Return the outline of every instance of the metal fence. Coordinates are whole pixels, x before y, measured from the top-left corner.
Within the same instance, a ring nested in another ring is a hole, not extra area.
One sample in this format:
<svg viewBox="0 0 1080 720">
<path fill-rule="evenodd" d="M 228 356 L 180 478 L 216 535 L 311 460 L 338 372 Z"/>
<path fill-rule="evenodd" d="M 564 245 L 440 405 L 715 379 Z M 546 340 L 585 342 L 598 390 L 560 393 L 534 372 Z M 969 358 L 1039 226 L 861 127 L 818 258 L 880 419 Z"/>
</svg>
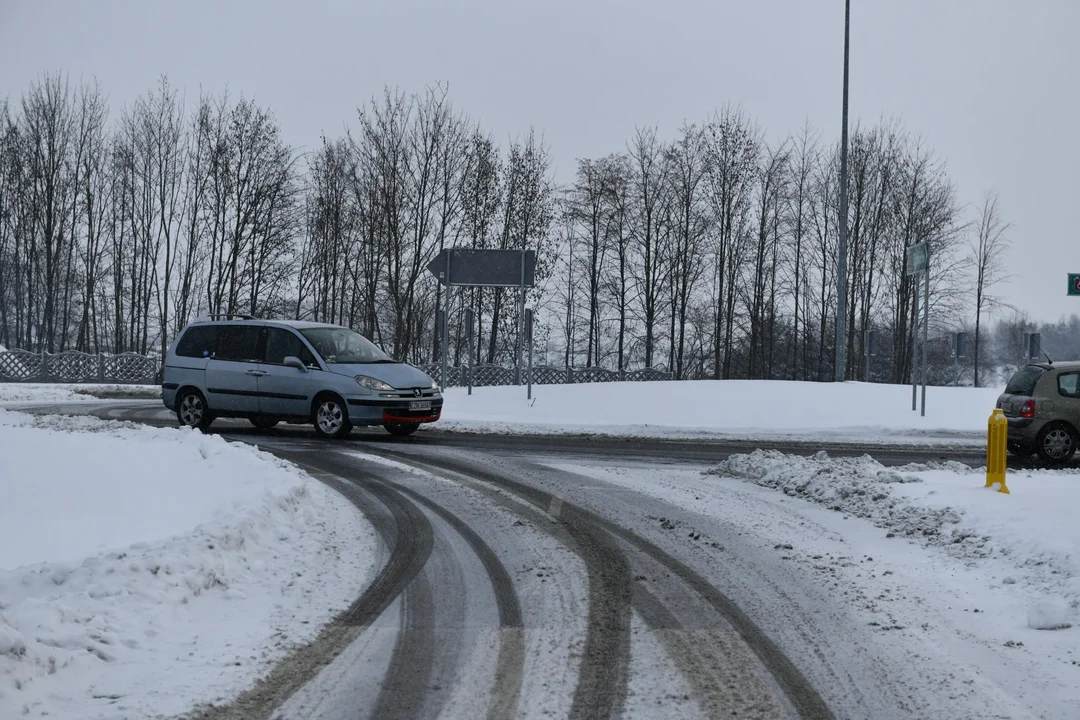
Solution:
<svg viewBox="0 0 1080 720">
<path fill-rule="evenodd" d="M 651 368 L 640 369 L 620 372 L 598 367 L 573 367 L 537 366 L 532 369 L 532 381 L 533 385 L 584 383 L 627 381 L 658 381 L 671 379 L 669 373 Z M 483 364 L 472 367 L 472 385 L 478 387 L 487 386 L 514 385 L 515 373 L 514 369 L 497 365 Z M 467 385 L 469 368 L 464 366 L 447 367 L 447 387 Z M 426 373 L 438 381 L 442 367 L 436 363 L 418 366 Z M 527 376 L 524 372 L 523 382 L 527 381 Z"/>
<path fill-rule="evenodd" d="M 115 354 L 89 354 L 77 351 L 67 351 L 55 354 L 44 352 L 38 353 L 16 349 L 0 352 L 0 382 L 84 383 L 135 384 L 156 384 L 159 380 L 159 357 L 131 353 Z"/>
<path fill-rule="evenodd" d="M 159 357 L 128 353 L 116 355 L 104 354 L 90 354 L 74 351 L 53 354 L 44 352 L 38 353 L 17 349 L 0 352 L 0 382 L 151 384 L 159 383 Z M 671 380 L 670 374 L 657 369 L 647 368 L 620 372 L 598 367 L 571 367 L 537 366 L 532 369 L 532 383 L 536 385 L 607 382 L 624 381 L 652 381 Z M 483 364 L 472 367 L 473 386 L 494 386 L 515 384 L 515 372 L 513 368 L 490 364 Z M 447 386 L 463 386 L 467 384 L 469 367 L 448 367 Z M 438 363 L 418 366 L 432 377 L 438 379 L 441 371 Z"/>
</svg>

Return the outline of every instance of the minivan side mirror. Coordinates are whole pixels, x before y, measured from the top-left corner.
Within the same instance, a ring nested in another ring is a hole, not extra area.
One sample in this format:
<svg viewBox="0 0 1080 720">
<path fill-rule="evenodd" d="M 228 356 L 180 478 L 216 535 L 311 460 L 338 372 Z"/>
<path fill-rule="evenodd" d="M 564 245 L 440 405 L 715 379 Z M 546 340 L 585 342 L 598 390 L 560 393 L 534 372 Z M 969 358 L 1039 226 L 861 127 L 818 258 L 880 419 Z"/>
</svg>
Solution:
<svg viewBox="0 0 1080 720">
<path fill-rule="evenodd" d="M 298 357 L 292 356 L 288 356 L 283 359 L 283 364 L 288 367 L 292 367 L 297 369 L 304 373 L 308 372 L 308 368 L 304 364 Z"/>
</svg>

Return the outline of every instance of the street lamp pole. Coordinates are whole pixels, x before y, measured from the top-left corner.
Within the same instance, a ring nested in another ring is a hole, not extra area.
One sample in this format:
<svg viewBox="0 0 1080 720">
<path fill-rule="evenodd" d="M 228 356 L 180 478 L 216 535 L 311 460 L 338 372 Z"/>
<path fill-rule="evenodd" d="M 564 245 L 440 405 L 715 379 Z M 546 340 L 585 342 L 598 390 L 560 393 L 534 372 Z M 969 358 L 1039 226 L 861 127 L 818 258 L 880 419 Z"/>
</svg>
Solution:
<svg viewBox="0 0 1080 720">
<path fill-rule="evenodd" d="M 848 144 L 848 113 L 850 0 L 845 0 L 845 19 L 842 122 L 839 215 L 839 241 L 837 271 L 838 285 L 837 297 L 835 364 L 835 382 L 842 382 L 846 381 L 847 317 L 847 251 L 848 229 L 847 193 L 848 177 L 847 166 Z"/>
</svg>

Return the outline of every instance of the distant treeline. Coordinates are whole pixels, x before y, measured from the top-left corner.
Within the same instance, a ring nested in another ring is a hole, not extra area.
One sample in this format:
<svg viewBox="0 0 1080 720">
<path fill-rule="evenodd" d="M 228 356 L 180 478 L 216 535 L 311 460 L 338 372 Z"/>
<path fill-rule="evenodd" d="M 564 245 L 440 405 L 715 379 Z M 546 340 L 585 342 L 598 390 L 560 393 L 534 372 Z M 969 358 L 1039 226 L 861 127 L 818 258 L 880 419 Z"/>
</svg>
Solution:
<svg viewBox="0 0 1080 720">
<path fill-rule="evenodd" d="M 538 283 L 527 299 L 537 310 L 537 351 L 549 362 L 613 368 L 661 367 L 680 377 L 830 379 L 833 373 L 839 197 L 839 148 L 809 126 L 774 142 L 737 107 L 727 106 L 665 138 L 657 128 L 641 128 L 629 139 L 612 138 L 613 155 L 578 160 L 574 178 L 561 185 L 552 176 L 551 151 L 532 129 L 505 147 L 453 105 L 442 85 L 411 95 L 389 89 L 361 106 L 350 130 L 303 153 L 285 142 L 272 110 L 242 97 L 204 95 L 188 106 L 167 79 L 132 104 L 112 113 L 97 85 L 71 86 L 63 75 L 49 75 L 0 105 L 0 344 L 27 349 L 160 352 L 189 319 L 212 312 L 295 317 L 344 323 L 371 337 L 397 357 L 419 364 L 439 356 L 434 327 L 439 295 L 425 265 L 442 246 L 536 249 Z M 983 364 L 998 367 L 1016 360 L 1005 337 L 1024 319 L 1010 319 L 985 340 L 986 315 L 1005 312 L 992 291 L 1004 274 L 1007 230 L 992 192 L 980 207 L 965 211 L 940 159 L 898 123 L 854 128 L 849 150 L 848 367 L 852 379 L 865 375 L 863 330 L 874 330 L 881 343 L 869 366 L 874 380 L 900 382 L 909 379 L 914 283 L 903 274 L 907 248 L 926 241 L 931 247 L 930 307 L 935 348 L 953 331 L 969 330 Z M 450 308 L 451 360 L 513 363 L 517 306 L 513 290 L 456 291 Z M 934 352 L 934 378 L 947 383 L 959 367 L 971 383 L 975 363 Z M 474 346 L 465 347 L 464 307 L 475 310 Z"/>
</svg>

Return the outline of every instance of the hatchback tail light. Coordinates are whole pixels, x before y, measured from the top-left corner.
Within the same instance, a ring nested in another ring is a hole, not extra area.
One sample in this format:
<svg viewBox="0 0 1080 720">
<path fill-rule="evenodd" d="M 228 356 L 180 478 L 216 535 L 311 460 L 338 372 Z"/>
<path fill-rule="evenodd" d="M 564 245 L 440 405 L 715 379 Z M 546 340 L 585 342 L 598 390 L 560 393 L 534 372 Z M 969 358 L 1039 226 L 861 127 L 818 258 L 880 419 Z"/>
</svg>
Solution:
<svg viewBox="0 0 1080 720">
<path fill-rule="evenodd" d="M 1025 418 L 1034 418 L 1035 414 L 1035 403 L 1034 399 L 1029 399 L 1023 404 L 1018 417 Z"/>
</svg>

